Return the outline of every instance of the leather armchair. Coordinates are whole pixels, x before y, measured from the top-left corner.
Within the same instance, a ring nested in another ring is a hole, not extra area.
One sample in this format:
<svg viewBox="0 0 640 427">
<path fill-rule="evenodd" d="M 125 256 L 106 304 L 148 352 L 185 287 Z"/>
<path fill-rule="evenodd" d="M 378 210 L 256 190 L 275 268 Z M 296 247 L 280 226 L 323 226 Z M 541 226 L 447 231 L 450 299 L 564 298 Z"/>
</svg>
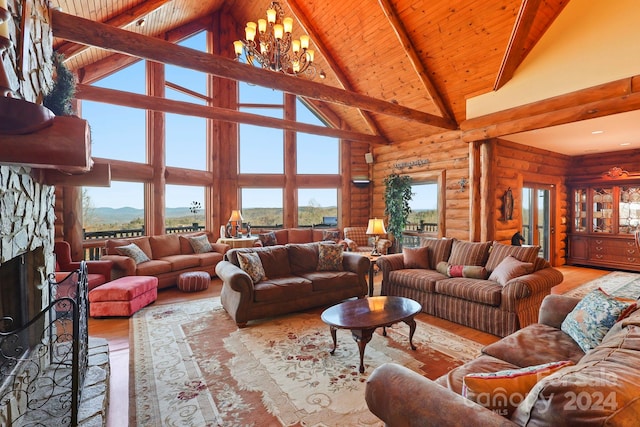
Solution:
<svg viewBox="0 0 640 427">
<path fill-rule="evenodd" d="M 62 274 L 56 274 L 56 278 L 64 279 L 68 273 L 78 269 L 80 266 L 80 261 L 72 261 L 71 254 L 71 249 L 69 243 L 65 241 L 58 241 L 54 243 L 54 251 L 56 258 L 56 266 L 55 271 Z M 111 269 L 114 262 L 106 260 L 85 261 L 88 271 L 88 289 L 90 290 L 111 280 Z"/>
</svg>

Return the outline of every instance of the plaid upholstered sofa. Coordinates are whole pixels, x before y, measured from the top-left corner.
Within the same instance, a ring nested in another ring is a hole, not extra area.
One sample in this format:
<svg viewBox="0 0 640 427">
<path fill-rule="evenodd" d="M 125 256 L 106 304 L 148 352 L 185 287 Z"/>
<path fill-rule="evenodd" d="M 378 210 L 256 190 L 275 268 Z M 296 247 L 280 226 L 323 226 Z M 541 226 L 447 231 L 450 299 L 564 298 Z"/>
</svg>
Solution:
<svg viewBox="0 0 640 427">
<path fill-rule="evenodd" d="M 537 256 L 540 248 L 536 246 L 513 246 L 495 242 L 469 242 L 448 238 L 440 239 L 428 238 L 422 240 L 421 247 L 411 249 L 405 248 L 402 253 L 383 256 L 376 261 L 383 274 L 381 294 L 407 297 L 418 301 L 422 306 L 423 312 L 502 337 L 528 325 L 536 322 L 539 308 L 544 297 L 550 293 L 552 287 L 562 282 L 562 273 L 551 267 L 547 261 Z"/>
</svg>

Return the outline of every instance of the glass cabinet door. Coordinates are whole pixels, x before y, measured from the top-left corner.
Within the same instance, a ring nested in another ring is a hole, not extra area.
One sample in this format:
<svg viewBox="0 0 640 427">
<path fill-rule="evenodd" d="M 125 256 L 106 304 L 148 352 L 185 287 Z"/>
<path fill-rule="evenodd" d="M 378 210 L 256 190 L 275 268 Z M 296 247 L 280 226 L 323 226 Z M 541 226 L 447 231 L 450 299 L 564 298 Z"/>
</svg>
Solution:
<svg viewBox="0 0 640 427">
<path fill-rule="evenodd" d="M 592 227 L 592 232 L 601 233 L 613 233 L 613 209 L 614 205 L 613 200 L 613 188 L 611 187 L 592 188 L 592 198 L 593 208 L 592 212 L 593 218 Z"/>
<path fill-rule="evenodd" d="M 636 230 L 640 229 L 640 186 L 621 186 L 620 189 L 619 212 L 619 221 L 618 232 L 624 234 L 633 234 Z"/>
<path fill-rule="evenodd" d="M 573 224 L 574 232 L 587 232 L 587 192 L 586 188 L 580 188 L 574 190 L 574 197 L 573 204 L 574 208 L 573 217 L 574 219 Z"/>
</svg>

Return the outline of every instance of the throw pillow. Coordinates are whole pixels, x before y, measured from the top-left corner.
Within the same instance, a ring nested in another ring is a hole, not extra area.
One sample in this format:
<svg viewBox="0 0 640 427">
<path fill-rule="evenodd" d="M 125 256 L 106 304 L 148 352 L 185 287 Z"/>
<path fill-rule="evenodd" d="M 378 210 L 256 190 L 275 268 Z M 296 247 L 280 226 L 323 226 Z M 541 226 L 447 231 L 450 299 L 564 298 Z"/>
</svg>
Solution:
<svg viewBox="0 0 640 427">
<path fill-rule="evenodd" d="M 343 240 L 345 244 L 346 244 L 349 251 L 357 251 L 358 247 L 357 243 L 354 241 L 348 238 L 346 238 Z"/>
<path fill-rule="evenodd" d="M 192 237 L 188 237 L 190 243 L 195 253 L 204 253 L 211 252 L 212 248 L 211 244 L 208 239 L 207 235 L 203 234 L 203 235 Z"/>
<path fill-rule="evenodd" d="M 488 273 L 485 267 L 480 266 L 458 265 L 449 265 L 447 262 L 443 261 L 437 264 L 436 270 L 442 274 L 446 275 L 449 277 L 461 277 L 477 279 L 487 279 Z"/>
<path fill-rule="evenodd" d="M 334 230 L 323 230 L 322 233 L 322 240 L 325 241 L 332 241 L 336 243 L 340 241 L 341 237 L 340 236 L 340 231 Z"/>
<path fill-rule="evenodd" d="M 468 374 L 464 377 L 462 395 L 467 398 L 509 419 L 516 408 L 538 381 L 567 366 L 573 365 L 572 361 L 559 361 L 517 369 L 486 373 L 476 373 Z"/>
<path fill-rule="evenodd" d="M 403 248 L 403 254 L 404 268 L 409 269 L 429 269 L 429 247 L 419 247 L 417 248 Z"/>
<path fill-rule="evenodd" d="M 529 262 L 534 263 L 540 251 L 540 246 L 517 246 L 507 245 L 494 241 L 490 251 L 488 259 L 485 266 L 488 271 L 492 271 L 499 265 L 502 260 L 508 256 L 512 256 L 517 259 L 523 262 Z"/>
<path fill-rule="evenodd" d="M 489 280 L 496 281 L 504 287 L 508 281 L 512 279 L 533 272 L 533 264 L 520 261 L 512 256 L 508 256 L 503 259 L 493 271 L 489 277 Z"/>
<path fill-rule="evenodd" d="M 319 246 L 319 254 L 317 270 L 320 271 L 343 271 L 343 248 L 341 245 L 331 244 L 324 244 L 322 242 Z"/>
<path fill-rule="evenodd" d="M 149 257 L 134 243 L 130 243 L 129 245 L 116 247 L 116 251 L 121 255 L 131 257 L 137 265 L 139 264 L 150 261 Z"/>
<path fill-rule="evenodd" d="M 238 261 L 241 269 L 247 273 L 251 278 L 254 284 L 259 282 L 265 278 L 265 274 L 263 266 L 259 256 L 256 252 L 238 252 Z"/>
<path fill-rule="evenodd" d="M 470 242 L 454 239 L 453 242 L 451 252 L 448 261 L 449 265 L 471 265 L 484 266 L 487 260 L 492 242 Z"/>
<path fill-rule="evenodd" d="M 561 325 L 561 330 L 570 336 L 581 348 L 585 352 L 599 345 L 606 334 L 612 326 L 636 308 L 636 301 L 611 296 L 605 293 L 602 289 L 599 288 L 592 291 L 585 296 L 565 318 Z"/>
<path fill-rule="evenodd" d="M 275 232 L 271 231 L 273 232 L 262 233 L 258 235 L 259 239 L 261 242 L 263 246 L 273 246 L 278 244 Z"/>
</svg>

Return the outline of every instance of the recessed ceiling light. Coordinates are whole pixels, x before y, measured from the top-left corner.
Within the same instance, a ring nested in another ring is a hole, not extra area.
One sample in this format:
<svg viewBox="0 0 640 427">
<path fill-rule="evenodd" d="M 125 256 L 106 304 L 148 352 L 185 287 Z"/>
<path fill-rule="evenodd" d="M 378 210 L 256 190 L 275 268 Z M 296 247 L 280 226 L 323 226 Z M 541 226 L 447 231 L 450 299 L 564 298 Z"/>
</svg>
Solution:
<svg viewBox="0 0 640 427">
<path fill-rule="evenodd" d="M 629 146 L 632 144 L 629 142 L 624 142 L 626 143 L 621 143 L 620 146 Z"/>
<path fill-rule="evenodd" d="M 590 132 L 594 135 L 601 134 L 605 132 L 602 130 L 597 130 Z"/>
</svg>

